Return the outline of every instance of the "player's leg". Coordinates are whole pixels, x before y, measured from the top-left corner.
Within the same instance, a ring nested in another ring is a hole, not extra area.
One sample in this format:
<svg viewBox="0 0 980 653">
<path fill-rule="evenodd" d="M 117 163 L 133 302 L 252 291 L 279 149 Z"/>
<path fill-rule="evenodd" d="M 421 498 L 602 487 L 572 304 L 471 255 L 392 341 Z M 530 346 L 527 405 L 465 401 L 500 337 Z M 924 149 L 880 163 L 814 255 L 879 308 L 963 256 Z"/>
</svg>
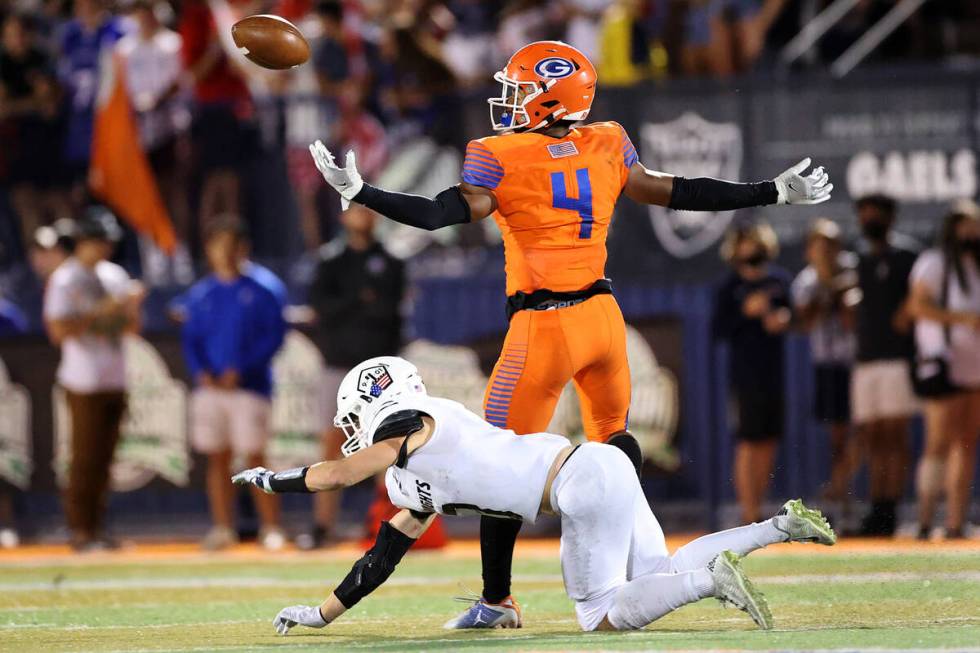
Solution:
<svg viewBox="0 0 980 653">
<path fill-rule="evenodd" d="M 610 437 L 626 430 L 631 392 L 631 385 L 627 358 L 625 321 L 613 295 L 599 295 L 573 307 L 559 311 L 573 366 L 575 387 L 579 397 L 585 434 L 590 441 L 606 442 Z"/>
<path fill-rule="evenodd" d="M 666 569 L 668 561 L 662 533 L 645 500 L 628 458 L 615 448 L 589 443 L 580 448 L 566 463 L 555 479 L 552 491 L 552 503 L 562 516 L 561 565 L 567 593 L 576 602 L 576 613 L 582 630 L 625 630 L 641 628 L 685 604 L 713 596 L 730 601 L 749 612 L 761 627 L 770 627 L 771 620 L 764 600 L 741 573 L 736 555 L 729 553 L 701 569 L 677 573 L 651 573 L 627 581 L 627 570 L 638 546 L 645 547 L 652 568 Z"/>
<path fill-rule="evenodd" d="M 557 311 L 520 311 L 514 315 L 501 352 L 490 379 L 485 397 L 486 421 L 502 428 L 508 428 L 519 434 L 542 432 L 547 429 L 559 397 L 571 374 Z M 519 521 L 482 517 L 481 522 L 481 554 L 483 566 L 483 598 L 490 603 L 499 603 L 509 597 L 513 550 L 521 525 Z"/>
<path fill-rule="evenodd" d="M 559 397 L 572 372 L 558 315 L 561 311 L 520 311 L 513 316 L 503 347 L 488 384 L 484 407 L 487 421 L 496 426 L 524 434 L 546 431 Z M 481 517 L 481 557 L 483 573 L 483 589 L 481 600 L 470 609 L 445 624 L 446 628 L 484 627 L 486 623 L 518 627 L 520 623 L 519 609 L 510 597 L 513 550 L 521 525 L 521 521 Z"/>
<path fill-rule="evenodd" d="M 618 450 L 593 443 L 583 445 L 568 458 L 554 480 L 551 492 L 552 507 L 561 515 L 561 563 L 566 592 L 575 603 L 577 617 L 582 629 L 587 631 L 596 630 L 613 607 L 618 590 L 626 583 L 633 525 L 632 515 L 636 493 L 639 489 L 638 479 L 631 472 L 628 461 Z"/>
<path fill-rule="evenodd" d="M 562 391 L 573 373 L 559 315 L 563 311 L 519 311 L 513 317 L 500 354 L 490 378 L 484 400 L 486 420 L 495 426 L 512 430 L 519 434 L 543 432 L 547 429 Z"/>
<path fill-rule="evenodd" d="M 670 570 L 676 572 L 685 571 L 702 567 L 723 551 L 729 550 L 741 557 L 761 548 L 781 542 L 813 542 L 832 546 L 836 541 L 836 535 L 820 511 L 807 508 L 799 499 L 786 502 L 775 516 L 766 520 L 703 536 L 679 548 L 671 557 Z"/>
</svg>

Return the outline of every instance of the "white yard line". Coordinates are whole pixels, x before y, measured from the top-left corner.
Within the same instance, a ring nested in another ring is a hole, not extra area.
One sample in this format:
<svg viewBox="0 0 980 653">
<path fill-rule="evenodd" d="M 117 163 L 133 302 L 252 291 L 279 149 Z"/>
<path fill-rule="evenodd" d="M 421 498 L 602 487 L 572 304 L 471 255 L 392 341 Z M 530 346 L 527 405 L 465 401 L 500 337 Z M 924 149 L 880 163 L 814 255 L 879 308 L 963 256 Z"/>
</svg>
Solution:
<svg viewBox="0 0 980 653">
<path fill-rule="evenodd" d="M 0 582 L 0 592 L 47 591 L 81 591 L 147 589 L 265 588 L 269 587 L 288 588 L 323 587 L 340 579 L 334 578 L 299 580 L 278 579 L 271 577 L 246 577 L 236 576 L 141 578 L 132 578 L 104 580 L 98 579 L 43 581 L 26 581 Z M 858 584 L 888 582 L 911 582 L 956 581 L 980 582 L 980 571 L 934 573 L 916 572 L 871 572 L 844 574 L 755 575 L 751 577 L 760 584 L 779 585 L 799 585 L 817 583 L 835 583 Z M 441 579 L 428 576 L 396 576 L 385 583 L 385 587 L 399 587 L 421 585 L 456 585 L 458 580 L 449 578 Z M 515 575 L 516 582 L 535 583 L 561 583 L 561 574 Z"/>
</svg>

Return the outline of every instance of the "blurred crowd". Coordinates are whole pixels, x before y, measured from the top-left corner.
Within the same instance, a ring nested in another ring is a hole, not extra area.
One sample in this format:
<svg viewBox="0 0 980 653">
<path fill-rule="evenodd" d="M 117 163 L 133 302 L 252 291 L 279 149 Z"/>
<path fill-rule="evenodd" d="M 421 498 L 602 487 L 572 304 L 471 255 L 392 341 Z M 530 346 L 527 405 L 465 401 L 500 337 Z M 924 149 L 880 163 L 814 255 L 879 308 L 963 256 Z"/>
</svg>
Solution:
<svg viewBox="0 0 980 653">
<path fill-rule="evenodd" d="M 980 207 L 970 200 L 955 203 L 939 223 L 935 245 L 925 248 L 893 229 L 899 209 L 895 200 L 882 194 L 859 198 L 854 207 L 862 235 L 853 252 L 847 249 L 838 224 L 824 217 L 814 221 L 806 242 L 807 266 L 794 277 L 774 262 L 780 250 L 775 232 L 765 223 L 744 223 L 731 228 L 720 251 L 732 270 L 717 291 L 713 321 L 715 337 L 730 344 L 729 375 L 736 425 L 736 444 L 732 476 L 744 523 L 759 521 L 786 418 L 785 337 L 794 329 L 808 333 L 813 364 L 813 417 L 827 426 L 831 464 L 823 499 L 833 507 L 829 512 L 846 533 L 857 471 L 867 463 L 869 510 L 855 530 L 864 536 L 892 536 L 899 525 L 898 506 L 912 477 L 918 499 L 916 536 L 923 539 L 966 537 L 980 434 Z M 921 412 L 925 428 L 924 448 L 916 465 L 911 464 L 911 420 Z M 933 523 L 940 497 L 946 495 L 945 527 Z"/>
<path fill-rule="evenodd" d="M 829 2 L 822 0 L 315 0 L 119 0 L 7 0 L 0 4 L 0 139 L 0 184 L 8 197 L 12 219 L 4 226 L 3 262 L 23 256 L 38 226 L 73 216 L 92 201 L 88 183 L 94 116 L 108 54 L 116 57 L 139 122 L 139 135 L 177 234 L 177 251 L 170 261 L 143 256 L 144 271 L 186 285 L 193 277 L 193 263 L 202 259 L 202 235 L 215 215 L 240 214 L 242 167 L 259 155 L 270 128 L 261 110 L 286 97 L 307 100 L 287 103 L 278 136 L 285 142 L 289 179 L 299 210 L 302 242 L 311 251 L 338 228 L 336 212 L 322 200 L 322 187 L 305 147 L 318 137 L 339 149 L 356 148 L 363 175 L 377 177 L 405 142 L 421 134 L 440 144 L 463 146 L 460 97 L 475 87 L 484 88 L 512 51 L 535 39 L 561 39 L 579 48 L 597 63 L 603 85 L 623 85 L 665 77 L 724 77 L 773 65 L 777 51 Z M 977 50 L 980 10 L 969 0 L 949 0 L 927 3 L 873 54 L 883 58 L 944 57 Z M 273 12 L 295 21 L 312 42 L 312 63 L 290 72 L 269 74 L 233 55 L 227 27 L 238 17 L 257 12 Z M 817 65 L 831 61 L 895 5 L 894 0 L 859 0 L 805 61 Z"/>
</svg>

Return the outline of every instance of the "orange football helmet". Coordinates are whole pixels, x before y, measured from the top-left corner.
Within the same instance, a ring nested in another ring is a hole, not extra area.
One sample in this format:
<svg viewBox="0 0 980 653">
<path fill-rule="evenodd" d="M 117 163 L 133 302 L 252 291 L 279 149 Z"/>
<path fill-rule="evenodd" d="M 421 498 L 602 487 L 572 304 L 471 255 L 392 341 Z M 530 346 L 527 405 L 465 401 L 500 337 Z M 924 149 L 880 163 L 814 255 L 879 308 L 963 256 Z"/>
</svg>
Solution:
<svg viewBox="0 0 980 653">
<path fill-rule="evenodd" d="M 594 99 L 597 77 L 595 67 L 584 54 L 570 45 L 557 41 L 538 41 L 523 47 L 512 56 L 502 71 L 495 73 L 494 79 L 503 85 L 501 96 L 489 99 L 492 126 L 495 131 L 511 130 L 530 131 L 546 127 L 559 120 L 579 121 L 587 117 Z"/>
</svg>

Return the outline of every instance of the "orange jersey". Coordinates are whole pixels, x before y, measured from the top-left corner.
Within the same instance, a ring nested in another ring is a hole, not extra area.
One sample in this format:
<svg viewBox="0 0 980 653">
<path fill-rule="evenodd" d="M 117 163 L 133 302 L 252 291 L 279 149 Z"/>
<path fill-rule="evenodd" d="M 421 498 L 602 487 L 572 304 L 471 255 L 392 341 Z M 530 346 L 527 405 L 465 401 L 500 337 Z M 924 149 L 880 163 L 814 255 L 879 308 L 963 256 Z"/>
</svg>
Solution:
<svg viewBox="0 0 980 653">
<path fill-rule="evenodd" d="M 494 217 L 504 237 L 506 263 L 507 295 L 543 289 L 564 292 L 585 289 L 603 276 L 607 255 L 605 243 L 615 204 L 627 180 L 629 169 L 637 160 L 636 151 L 625 131 L 617 122 L 603 122 L 577 127 L 562 139 L 531 132 L 493 136 L 471 141 L 467 147 L 462 176 L 464 182 L 492 189 L 499 206 Z"/>
</svg>

